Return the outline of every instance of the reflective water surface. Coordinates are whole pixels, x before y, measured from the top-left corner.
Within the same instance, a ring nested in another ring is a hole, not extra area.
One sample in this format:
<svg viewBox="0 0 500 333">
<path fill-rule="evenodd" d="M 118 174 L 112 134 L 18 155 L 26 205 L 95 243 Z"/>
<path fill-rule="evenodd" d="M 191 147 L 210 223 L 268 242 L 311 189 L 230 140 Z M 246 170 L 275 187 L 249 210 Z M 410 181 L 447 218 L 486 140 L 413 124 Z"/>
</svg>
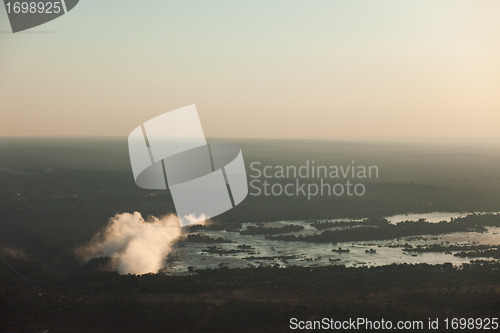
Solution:
<svg viewBox="0 0 500 333">
<path fill-rule="evenodd" d="M 188 272 L 190 266 L 195 269 L 212 268 L 226 266 L 230 268 L 243 267 L 257 267 L 261 265 L 286 267 L 294 265 L 302 266 L 344 265 L 349 267 L 372 266 L 406 263 L 416 264 L 420 263 L 437 264 L 449 262 L 455 265 L 470 262 L 471 258 L 463 258 L 454 256 L 455 251 L 448 253 L 443 252 L 409 253 L 402 251 L 403 244 L 418 245 L 441 244 L 445 246 L 450 245 L 500 245 L 500 227 L 489 227 L 486 233 L 465 232 L 426 236 L 426 235 L 381 241 L 357 242 L 322 243 L 271 240 L 265 239 L 265 235 L 241 235 L 237 232 L 201 230 L 197 233 L 216 238 L 222 237 L 235 243 L 180 243 L 167 260 L 165 271 L 170 274 L 182 274 Z M 416 220 L 423 218 L 430 222 L 448 221 L 452 218 L 465 216 L 472 213 L 454 213 L 436 212 L 425 214 L 396 215 L 386 218 L 392 223 L 407 220 Z M 304 230 L 290 234 L 312 234 L 321 232 L 310 225 L 312 221 L 276 221 L 263 223 L 244 223 L 242 230 L 250 226 L 262 225 L 268 227 L 278 227 L 291 224 L 304 226 Z M 331 251 L 339 248 L 349 249 L 349 252 Z M 473 258 L 475 260 L 492 258 Z M 317 220 L 322 222 L 327 220 Z"/>
</svg>

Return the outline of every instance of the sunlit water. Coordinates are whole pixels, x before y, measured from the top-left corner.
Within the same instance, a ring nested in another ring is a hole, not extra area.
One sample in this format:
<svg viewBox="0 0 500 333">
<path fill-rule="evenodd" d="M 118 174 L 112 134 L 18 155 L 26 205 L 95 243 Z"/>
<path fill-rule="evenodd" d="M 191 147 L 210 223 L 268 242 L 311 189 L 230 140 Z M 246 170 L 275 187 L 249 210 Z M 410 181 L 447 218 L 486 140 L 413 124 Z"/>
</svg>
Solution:
<svg viewBox="0 0 500 333">
<path fill-rule="evenodd" d="M 407 243 L 414 246 L 419 245 L 439 244 L 448 245 L 500 245 L 500 228 L 494 227 L 489 227 L 488 232 L 482 233 L 466 232 L 427 236 L 408 237 L 383 241 L 324 243 L 267 240 L 264 235 L 241 235 L 237 232 L 215 231 L 202 230 L 198 233 L 214 238 L 223 237 L 236 243 L 193 243 L 183 244 L 174 250 L 167 265 L 166 270 L 169 274 L 182 274 L 188 272 L 189 266 L 195 269 L 212 268 L 226 266 L 230 268 L 242 267 L 274 266 L 285 267 L 294 265 L 305 266 L 344 265 L 348 267 L 371 266 L 406 263 L 417 264 L 421 263 L 434 264 L 441 264 L 447 262 L 458 265 L 479 259 L 492 259 L 490 258 L 463 258 L 454 256 L 455 250 L 451 253 L 438 252 L 422 253 L 409 253 L 402 251 L 401 246 Z M 406 220 L 416 220 L 423 218 L 430 222 L 448 221 L 453 218 L 469 215 L 471 213 L 449 213 L 438 212 L 426 214 L 397 215 L 386 218 L 391 222 L 395 223 Z M 312 234 L 321 232 L 310 226 L 311 222 L 301 221 L 278 221 L 262 223 L 268 227 L 278 227 L 289 224 L 302 225 L 305 229 L 291 234 Z M 238 245 L 249 245 L 253 248 L 240 253 L 220 254 L 203 251 L 212 246 L 228 250 L 238 249 Z M 349 253 L 331 252 L 339 247 L 350 250 Z M 243 223 L 243 230 L 258 223 Z M 366 253 L 370 249 L 375 249 L 376 253 Z M 258 257 L 273 257 L 272 261 Z"/>
<path fill-rule="evenodd" d="M 451 218 L 457 218 L 464 217 L 471 214 L 469 213 L 462 213 L 440 212 L 431 212 L 433 213 L 415 214 L 402 214 L 386 217 L 388 221 L 394 224 L 399 222 L 408 220 L 409 221 L 417 221 L 420 219 L 424 219 L 429 222 L 436 223 L 443 221 L 450 221 Z"/>
</svg>

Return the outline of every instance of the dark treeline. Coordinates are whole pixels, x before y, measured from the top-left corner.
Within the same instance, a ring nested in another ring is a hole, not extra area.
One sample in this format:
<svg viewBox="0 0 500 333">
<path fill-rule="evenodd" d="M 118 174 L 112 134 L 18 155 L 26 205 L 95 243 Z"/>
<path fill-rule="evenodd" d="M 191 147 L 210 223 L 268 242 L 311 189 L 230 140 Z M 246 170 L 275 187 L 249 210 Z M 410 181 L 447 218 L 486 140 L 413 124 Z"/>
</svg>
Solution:
<svg viewBox="0 0 500 333">
<path fill-rule="evenodd" d="M 386 225 L 390 222 L 383 218 L 366 218 L 361 221 L 334 221 L 318 222 L 314 222 L 310 224 L 310 225 L 318 230 L 323 230 L 335 227 L 358 226 L 358 225 L 371 226 L 377 226 Z"/>
<path fill-rule="evenodd" d="M 474 261 L 456 268 L 449 263 L 440 265 L 393 265 L 378 267 L 347 268 L 343 266 L 303 267 L 292 266 L 287 268 L 267 267 L 236 269 L 190 269 L 191 274 L 183 276 L 171 276 L 162 274 L 120 275 L 114 272 L 94 272 L 64 278 L 47 275 L 40 266 L 20 259 L 8 258 L 8 263 L 29 279 L 22 279 L 8 270 L 5 265 L 0 265 L 0 328 L 12 332 L 40 331 L 42 328 L 57 332 L 102 332 L 288 332 L 288 322 L 291 317 L 306 318 L 332 317 L 338 320 L 360 317 L 376 320 L 426 320 L 431 317 L 442 319 L 455 316 L 484 317 L 497 316 L 500 303 L 500 263 Z"/>
<path fill-rule="evenodd" d="M 300 231 L 304 229 L 304 227 L 299 225 L 284 225 L 286 226 L 279 227 L 275 227 L 253 226 L 249 226 L 244 230 L 240 231 L 241 236 L 242 235 L 257 235 L 264 234 L 268 235 L 275 234 L 280 234 Z"/>
<path fill-rule="evenodd" d="M 221 237 L 213 238 L 206 235 L 196 234 L 189 234 L 185 239 L 186 242 L 191 243 L 233 243 L 235 242 Z"/>
<path fill-rule="evenodd" d="M 474 280 L 474 285 L 488 284 L 492 283 L 497 284 L 500 279 L 500 262 L 492 262 L 474 261 L 460 266 L 454 266 L 450 263 L 434 265 L 426 264 L 394 264 L 383 266 L 368 267 L 364 266 L 355 268 L 342 265 L 334 265 L 318 267 L 308 267 L 294 266 L 283 268 L 267 266 L 251 268 L 226 268 L 194 270 L 195 274 L 187 276 L 172 276 L 163 274 L 123 275 L 113 272 L 98 272 L 91 274 L 74 276 L 64 280 L 63 285 L 74 287 L 88 287 L 106 290 L 165 292 L 175 291 L 191 293 L 204 291 L 223 287 L 227 289 L 238 288 L 242 286 L 254 288 L 285 290 L 335 290 L 339 291 L 380 290 L 402 287 L 413 289 L 429 284 L 436 286 L 458 285 L 467 286 Z"/>
<path fill-rule="evenodd" d="M 493 248 L 484 250 L 468 251 L 461 251 L 455 254 L 455 256 L 460 257 L 474 258 L 477 257 L 491 257 L 496 259 L 500 259 L 500 249 L 498 248 Z"/>
<path fill-rule="evenodd" d="M 406 243 L 402 250 L 408 252 L 442 252 L 461 251 L 484 250 L 492 247 L 489 245 L 451 245 L 445 246 L 440 244 L 420 245 L 413 246 Z"/>
<path fill-rule="evenodd" d="M 318 230 L 323 230 L 335 227 L 353 226 L 356 225 L 362 225 L 365 223 L 362 221 L 335 221 L 337 222 L 331 221 L 327 221 L 325 222 L 315 222 L 310 224 L 310 225 Z"/>
<path fill-rule="evenodd" d="M 416 222 L 410 221 L 400 222 L 396 224 L 382 223 L 375 225 L 369 219 L 361 227 L 338 230 L 326 230 L 319 234 L 311 235 L 290 235 L 266 236 L 267 239 L 289 241 L 326 242 L 334 242 L 384 240 L 421 235 L 434 235 L 458 232 L 486 232 L 486 226 L 500 226 L 500 215 L 492 214 L 479 215 L 475 214 L 463 218 L 453 219 L 449 222 L 430 223 L 422 219 Z"/>
</svg>

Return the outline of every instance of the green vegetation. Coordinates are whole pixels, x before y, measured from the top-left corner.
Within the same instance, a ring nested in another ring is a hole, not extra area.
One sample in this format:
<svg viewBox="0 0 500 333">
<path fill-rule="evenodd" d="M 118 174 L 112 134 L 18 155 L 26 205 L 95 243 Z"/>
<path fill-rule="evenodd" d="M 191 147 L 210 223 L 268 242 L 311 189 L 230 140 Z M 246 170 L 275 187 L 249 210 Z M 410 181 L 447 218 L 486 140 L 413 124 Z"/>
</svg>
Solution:
<svg viewBox="0 0 500 333">
<path fill-rule="evenodd" d="M 246 230 L 239 231 L 241 235 L 259 235 L 266 234 L 264 235 L 280 234 L 300 231 L 304 229 L 304 227 L 299 225 L 284 225 L 286 226 L 278 227 L 272 227 L 252 226 L 248 226 Z"/>
<path fill-rule="evenodd" d="M 458 218 L 448 222 L 431 223 L 424 220 L 420 220 L 415 222 L 411 221 L 400 222 L 394 225 L 379 220 L 375 223 L 371 220 L 367 220 L 362 226 L 355 228 L 350 228 L 339 230 L 326 230 L 319 234 L 311 235 L 290 235 L 266 236 L 266 239 L 287 241 L 326 242 L 336 243 L 334 242 L 385 240 L 420 235 L 434 235 L 451 233 L 456 232 L 484 232 L 486 226 L 500 226 L 500 215 L 491 214 L 479 215 L 475 214 L 464 218 Z"/>
<path fill-rule="evenodd" d="M 256 261 L 261 260 L 275 260 L 280 259 L 282 260 L 295 259 L 298 257 L 294 255 L 281 255 L 279 256 L 253 256 L 245 257 L 242 259 L 248 260 L 252 260 Z"/>
<path fill-rule="evenodd" d="M 500 259 L 500 248 L 491 248 L 489 249 L 484 250 L 468 251 L 462 251 L 455 254 L 455 256 L 462 257 L 472 258 L 477 257 L 491 257 L 496 259 Z"/>
<path fill-rule="evenodd" d="M 329 229 L 335 227 L 342 227 L 347 226 L 362 225 L 365 223 L 361 221 L 339 221 L 335 222 L 331 221 L 327 221 L 325 222 L 315 222 L 310 224 L 310 225 L 318 230 L 322 230 Z"/>
<path fill-rule="evenodd" d="M 318 230 L 322 230 L 329 229 L 335 227 L 347 227 L 364 225 L 365 226 L 376 226 L 385 225 L 389 223 L 386 219 L 380 218 L 367 218 L 362 221 L 336 221 L 316 222 L 309 224 Z"/>
<path fill-rule="evenodd" d="M 290 317 L 309 318 L 332 317 L 339 320 L 357 317 L 392 320 L 427 320 L 433 318 L 461 317 L 465 314 L 470 317 L 496 317 L 500 301 L 500 263 L 475 263 L 454 267 L 450 264 L 436 265 L 394 265 L 379 267 L 347 268 L 343 266 L 278 268 L 270 267 L 239 269 L 216 269 L 194 270 L 189 276 L 171 276 L 160 274 L 148 274 L 140 276 L 104 272 L 74 276 L 69 278 L 42 279 L 35 283 L 21 280 L 0 264 L 0 291 L 1 329 L 14 332 L 45 328 L 51 331 L 110 332 L 134 331 L 139 332 L 287 332 Z M 23 265 L 25 272 L 29 272 L 29 264 L 11 260 L 13 266 Z M 33 265 L 31 274 L 41 270 L 40 266 Z"/>
<path fill-rule="evenodd" d="M 210 246 L 206 249 L 203 249 L 202 252 L 204 252 L 222 255 L 233 254 L 240 253 L 244 253 L 244 252 L 252 254 L 256 252 L 250 250 L 246 248 L 237 247 L 236 249 L 225 249 L 220 247 L 214 246 Z"/>
<path fill-rule="evenodd" d="M 381 179 L 366 184 L 367 194 L 359 198 L 335 197 L 317 197 L 311 200 L 301 197 L 257 197 L 249 195 L 240 205 L 216 218 L 213 225 L 189 227 L 237 231 L 241 228 L 241 222 L 346 218 L 364 218 L 368 216 L 388 216 L 400 213 L 442 211 L 499 211 L 500 183 L 497 179 L 500 168 L 500 149 L 494 145 L 463 146 L 408 143 L 368 143 L 297 140 L 232 140 L 241 145 L 246 165 L 256 160 L 266 165 L 302 165 L 305 160 L 315 160 L 317 165 L 349 165 L 354 160 L 359 165 L 378 165 Z M 150 215 L 161 216 L 175 211 L 169 191 L 155 191 L 140 189 L 135 185 L 130 167 L 126 138 L 50 139 L 21 138 L 17 139 L 1 138 L 0 143 L 0 184 L 0 211 L 2 218 L 0 225 L 0 240 L 32 252 L 71 252 L 76 245 L 87 241 L 107 223 L 108 219 L 117 213 L 139 211 L 146 217 Z M 278 183 L 287 184 L 290 179 L 280 179 Z M 52 258 L 42 258 L 48 265 Z"/>
<path fill-rule="evenodd" d="M 130 168 L 126 138 L 111 139 L 0 139 L 0 215 L 0 242 L 24 250 L 29 260 L 8 257 L 0 265 L 0 331 L 37 332 L 45 328 L 55 332 L 287 332 L 290 317 L 309 318 L 334 317 L 338 320 L 357 317 L 393 320 L 427 320 L 432 317 L 497 317 L 500 304 L 500 262 L 476 262 L 458 267 L 450 265 L 394 265 L 379 267 L 347 268 L 341 265 L 317 267 L 265 267 L 241 269 L 189 269 L 190 275 L 172 276 L 162 274 L 128 275 L 99 271 L 109 269 L 113 262 L 108 258 L 95 258 L 82 267 L 74 258 L 73 251 L 76 246 L 90 240 L 116 213 L 139 211 L 144 216 L 161 216 L 175 211 L 169 191 L 155 191 L 140 189 L 135 185 Z M 359 165 L 378 165 L 381 177 L 366 184 L 367 194 L 358 198 L 325 196 L 312 198 L 249 196 L 235 208 L 215 218 L 212 224 L 187 227 L 189 231 L 212 230 L 240 231 L 244 222 L 379 217 L 411 212 L 420 213 L 439 211 L 499 211 L 500 193 L 500 150 L 496 144 L 467 146 L 406 143 L 361 143 L 330 141 L 231 140 L 241 145 L 246 165 L 257 160 L 264 165 L 302 165 L 305 160 L 315 160 L 317 164 L 349 165 L 353 160 Z M 500 226 L 498 215 L 476 215 L 443 223 L 408 222 L 392 225 L 380 218 L 354 222 L 310 222 L 321 234 L 305 236 L 280 235 L 299 230 L 290 227 L 273 230 L 260 226 L 242 231 L 264 234 L 273 239 L 324 242 L 387 239 L 464 231 L 482 232 L 488 226 Z M 285 252 L 281 256 L 257 255 L 249 244 L 230 248 L 213 245 L 202 251 L 223 254 L 244 253 L 254 260 L 272 260 L 290 257 Z M 477 247 L 412 249 L 395 244 L 407 251 L 459 251 L 456 255 L 467 257 L 498 256 L 498 249 Z M 225 239 L 190 235 L 185 242 L 221 243 Z M 279 179 L 272 182 L 284 184 L 292 179 Z M 339 231 L 327 230 L 334 227 L 342 227 Z"/>
<path fill-rule="evenodd" d="M 189 243 L 233 243 L 235 242 L 221 237 L 215 238 L 213 238 L 205 235 L 197 234 L 190 234 L 184 239 Z"/>
<path fill-rule="evenodd" d="M 462 251 L 481 250 L 488 249 L 492 246 L 489 245 L 453 245 L 445 246 L 438 244 L 433 244 L 425 246 L 423 245 L 418 245 L 414 246 L 407 244 L 405 244 L 402 250 L 406 252 L 421 252 L 419 253 L 428 252 L 441 252 Z"/>
</svg>

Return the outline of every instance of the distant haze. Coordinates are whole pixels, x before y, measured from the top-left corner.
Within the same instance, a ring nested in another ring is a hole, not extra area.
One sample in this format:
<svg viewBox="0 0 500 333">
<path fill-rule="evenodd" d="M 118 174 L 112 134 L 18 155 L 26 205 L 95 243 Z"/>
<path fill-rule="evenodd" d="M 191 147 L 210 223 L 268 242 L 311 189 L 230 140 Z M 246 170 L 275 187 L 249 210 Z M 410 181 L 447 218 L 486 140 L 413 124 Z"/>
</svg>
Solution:
<svg viewBox="0 0 500 333">
<path fill-rule="evenodd" d="M 398 137 L 499 137 L 500 111 L 500 2 L 496 0 L 470 1 L 405 1 L 393 0 L 371 1 L 211 1 L 109 1 L 82 1 L 73 11 L 59 19 L 25 32 L 12 35 L 3 7 L 0 11 L 0 136 L 46 136 L 50 135 L 91 136 L 124 136 L 141 123 L 161 113 L 196 103 L 206 135 L 213 137 L 279 138 Z"/>
</svg>

